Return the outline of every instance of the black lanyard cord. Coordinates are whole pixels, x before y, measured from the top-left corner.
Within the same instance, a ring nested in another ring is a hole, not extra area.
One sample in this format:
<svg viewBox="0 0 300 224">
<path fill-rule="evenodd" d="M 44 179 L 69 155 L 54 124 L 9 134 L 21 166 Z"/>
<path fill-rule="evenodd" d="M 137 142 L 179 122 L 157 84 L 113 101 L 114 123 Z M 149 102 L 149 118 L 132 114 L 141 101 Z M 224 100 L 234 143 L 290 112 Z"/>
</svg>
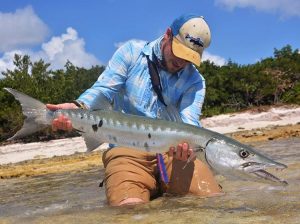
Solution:
<svg viewBox="0 0 300 224">
<path fill-rule="evenodd" d="M 151 79 L 151 81 L 153 88 L 157 95 L 159 100 L 166 106 L 167 106 L 163 98 L 162 91 L 162 87 L 160 81 L 159 73 L 156 64 L 152 61 L 150 60 L 148 55 L 146 55 L 149 71 Z"/>
</svg>

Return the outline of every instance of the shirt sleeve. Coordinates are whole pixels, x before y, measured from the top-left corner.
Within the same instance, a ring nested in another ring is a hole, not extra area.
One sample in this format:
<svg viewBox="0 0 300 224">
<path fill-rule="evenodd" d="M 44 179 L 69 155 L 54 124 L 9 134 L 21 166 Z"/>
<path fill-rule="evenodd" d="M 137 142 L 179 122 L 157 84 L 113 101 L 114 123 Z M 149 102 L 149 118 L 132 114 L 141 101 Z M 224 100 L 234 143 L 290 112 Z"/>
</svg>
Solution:
<svg viewBox="0 0 300 224">
<path fill-rule="evenodd" d="M 198 82 L 194 84 L 183 94 L 182 99 L 180 105 L 180 114 L 183 121 L 185 123 L 201 127 L 200 117 L 205 96 L 205 81 L 203 80 L 202 82 Z"/>
<path fill-rule="evenodd" d="M 115 96 L 124 86 L 127 78 L 127 72 L 131 64 L 132 58 L 132 47 L 130 43 L 131 42 L 127 42 L 116 51 L 103 72 L 99 77 L 97 81 L 95 82 L 91 88 L 87 89 L 84 93 L 79 96 L 78 100 L 86 105 L 90 109 L 94 109 L 101 108 L 100 103 L 101 103 L 101 99 L 104 95 L 108 99 L 111 104 Z"/>
</svg>

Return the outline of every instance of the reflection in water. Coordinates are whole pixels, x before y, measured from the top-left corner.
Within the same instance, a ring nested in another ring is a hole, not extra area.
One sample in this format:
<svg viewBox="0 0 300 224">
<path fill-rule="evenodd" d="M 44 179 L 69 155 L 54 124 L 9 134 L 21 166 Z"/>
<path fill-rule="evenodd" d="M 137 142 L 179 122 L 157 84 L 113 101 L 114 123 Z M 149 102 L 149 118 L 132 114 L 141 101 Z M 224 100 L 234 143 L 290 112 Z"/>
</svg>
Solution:
<svg viewBox="0 0 300 224">
<path fill-rule="evenodd" d="M 300 217 L 300 138 L 290 138 L 292 139 L 278 140 L 252 144 L 253 146 L 269 155 L 280 162 L 285 163 L 289 168 L 279 172 L 278 176 L 288 181 L 289 185 L 285 187 L 254 182 L 238 181 L 231 181 L 218 178 L 226 194 L 220 197 L 210 198 L 201 198 L 193 196 L 179 197 L 165 197 L 159 198 L 147 204 L 133 207 L 117 208 L 112 208 L 106 205 L 104 188 L 98 188 L 103 176 L 103 168 L 96 169 L 73 174 L 67 174 L 47 175 L 38 177 L 0 180 L 0 222 L 14 223 L 18 222 L 23 223 L 77 223 L 81 222 L 96 223 L 152 223 L 156 222 L 165 223 L 243 223 L 299 223 Z"/>
</svg>

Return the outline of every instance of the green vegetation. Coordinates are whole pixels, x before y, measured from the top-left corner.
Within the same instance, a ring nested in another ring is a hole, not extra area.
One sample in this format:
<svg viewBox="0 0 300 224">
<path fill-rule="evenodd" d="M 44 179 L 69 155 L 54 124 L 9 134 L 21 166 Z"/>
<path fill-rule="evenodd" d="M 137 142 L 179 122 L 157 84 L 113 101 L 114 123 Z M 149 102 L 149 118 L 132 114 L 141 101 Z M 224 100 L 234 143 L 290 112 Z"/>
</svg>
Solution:
<svg viewBox="0 0 300 224">
<path fill-rule="evenodd" d="M 229 112 L 237 111 L 255 106 L 281 104 L 300 104 L 300 53 L 298 49 L 294 50 L 288 45 L 279 50 L 274 49 L 274 57 L 267 58 L 251 65 L 239 65 L 230 61 L 227 65 L 220 67 L 215 65 L 209 61 L 203 62 L 199 69 L 206 79 L 206 97 L 203 112 L 204 116 L 209 116 Z"/>
<path fill-rule="evenodd" d="M 206 79 L 206 97 L 203 112 L 203 116 L 210 116 L 222 113 L 238 111 L 255 106 L 281 104 L 300 104 L 300 56 L 298 49 L 294 50 L 288 45 L 279 50 L 275 49 L 273 57 L 267 58 L 251 65 L 239 65 L 230 61 L 226 66 L 218 66 L 211 62 L 204 61 L 199 69 Z M 23 56 L 15 55 L 14 63 L 16 67 L 13 71 L 9 70 L 1 74 L 5 77 L 0 80 L 0 142 L 11 136 L 22 126 L 23 118 L 19 104 L 14 99 L 10 94 L 3 90 L 3 87 L 10 87 L 25 93 L 46 103 L 59 103 L 72 101 L 78 97 L 81 93 L 92 85 L 105 68 L 97 66 L 87 69 L 75 67 L 71 62 L 67 62 L 64 69 L 54 71 L 49 69 L 50 65 L 41 60 L 32 63 L 29 56 Z"/>
<path fill-rule="evenodd" d="M 20 129 L 23 123 L 23 117 L 19 103 L 15 100 L 13 96 L 3 89 L 4 87 L 8 87 L 16 89 L 37 99 L 45 103 L 56 103 L 69 102 L 75 99 L 83 92 L 92 85 L 103 71 L 104 67 L 95 66 L 90 69 L 78 68 L 71 63 L 67 62 L 64 70 L 59 70 L 53 71 L 49 68 L 50 64 L 45 63 L 42 59 L 36 62 L 31 62 L 29 56 L 23 56 L 15 55 L 14 62 L 16 68 L 12 71 L 9 70 L 1 74 L 5 77 L 0 80 L 0 141 L 2 141 L 13 135 L 16 131 Z"/>
</svg>

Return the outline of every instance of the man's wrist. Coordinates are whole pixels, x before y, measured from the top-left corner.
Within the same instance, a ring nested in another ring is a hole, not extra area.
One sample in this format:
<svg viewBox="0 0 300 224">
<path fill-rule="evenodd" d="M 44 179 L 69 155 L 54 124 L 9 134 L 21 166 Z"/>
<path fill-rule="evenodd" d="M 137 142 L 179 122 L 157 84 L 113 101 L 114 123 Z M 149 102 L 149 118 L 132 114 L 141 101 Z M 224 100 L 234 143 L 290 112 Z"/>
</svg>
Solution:
<svg viewBox="0 0 300 224">
<path fill-rule="evenodd" d="M 72 103 L 74 103 L 78 108 L 83 109 L 87 109 L 86 105 L 82 102 L 78 100 L 73 100 Z"/>
</svg>

